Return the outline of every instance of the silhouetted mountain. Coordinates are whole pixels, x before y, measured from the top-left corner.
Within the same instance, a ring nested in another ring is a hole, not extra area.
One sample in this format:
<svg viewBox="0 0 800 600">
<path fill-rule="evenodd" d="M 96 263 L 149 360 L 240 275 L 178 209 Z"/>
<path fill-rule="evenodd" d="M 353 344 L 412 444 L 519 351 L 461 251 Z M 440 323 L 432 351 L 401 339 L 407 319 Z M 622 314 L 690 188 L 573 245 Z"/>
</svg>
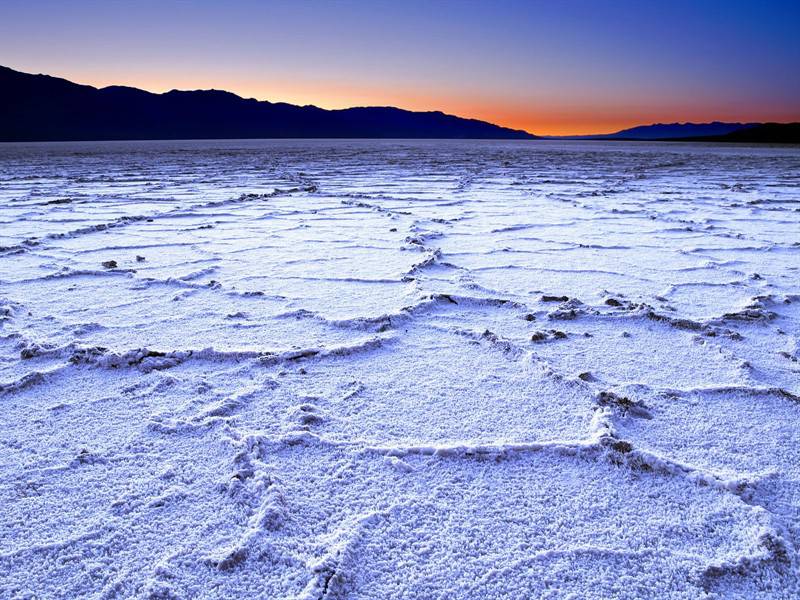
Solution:
<svg viewBox="0 0 800 600">
<path fill-rule="evenodd" d="M 572 139 L 619 140 L 661 140 L 722 135 L 756 126 L 758 123 L 729 123 L 716 121 L 709 123 L 689 123 L 655 124 L 638 126 L 613 133 L 581 136 L 571 136 Z"/>
<path fill-rule="evenodd" d="M 536 137 L 526 132 L 502 127 L 478 120 L 461 118 L 439 112 L 414 112 L 391 107 L 368 107 L 337 110 L 245 99 L 228 92 L 214 90 L 192 91 L 171 91 L 160 95 L 129 87 L 113 86 L 100 89 L 45 75 L 26 74 L 4 67 L 0 68 L 0 141 L 171 139 L 280 138 L 449 138 L 472 139 L 532 139 Z"/>
<path fill-rule="evenodd" d="M 686 138 L 680 141 L 734 142 L 747 143 L 800 144 L 800 122 L 794 123 L 765 123 L 734 131 L 723 135 L 709 136 L 702 136 Z"/>
</svg>

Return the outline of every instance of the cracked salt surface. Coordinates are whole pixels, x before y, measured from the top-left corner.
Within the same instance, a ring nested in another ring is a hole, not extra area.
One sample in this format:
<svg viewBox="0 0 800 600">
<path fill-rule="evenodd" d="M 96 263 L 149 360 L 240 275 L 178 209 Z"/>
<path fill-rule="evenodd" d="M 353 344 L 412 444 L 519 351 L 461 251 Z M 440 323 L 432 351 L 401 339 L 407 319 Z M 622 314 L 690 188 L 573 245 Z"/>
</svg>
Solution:
<svg viewBox="0 0 800 600">
<path fill-rule="evenodd" d="M 3 144 L 0 159 L 0 598 L 625 598 L 797 598 L 800 594 L 800 160 L 797 149 L 636 143 L 325 141 Z"/>
</svg>

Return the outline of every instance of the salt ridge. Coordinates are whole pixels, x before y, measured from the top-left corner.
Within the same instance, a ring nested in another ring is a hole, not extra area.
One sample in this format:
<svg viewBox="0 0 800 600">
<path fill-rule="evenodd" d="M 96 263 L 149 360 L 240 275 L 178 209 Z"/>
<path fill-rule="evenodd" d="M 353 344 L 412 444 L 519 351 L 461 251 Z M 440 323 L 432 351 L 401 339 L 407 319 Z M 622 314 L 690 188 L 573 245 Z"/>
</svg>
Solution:
<svg viewBox="0 0 800 600">
<path fill-rule="evenodd" d="M 0 457 L 3 521 L 0 525 L 0 596 L 180 598 L 794 598 L 800 595 L 800 380 L 799 193 L 796 149 L 685 145 L 467 142 L 280 141 L 7 145 L 0 149 Z"/>
</svg>

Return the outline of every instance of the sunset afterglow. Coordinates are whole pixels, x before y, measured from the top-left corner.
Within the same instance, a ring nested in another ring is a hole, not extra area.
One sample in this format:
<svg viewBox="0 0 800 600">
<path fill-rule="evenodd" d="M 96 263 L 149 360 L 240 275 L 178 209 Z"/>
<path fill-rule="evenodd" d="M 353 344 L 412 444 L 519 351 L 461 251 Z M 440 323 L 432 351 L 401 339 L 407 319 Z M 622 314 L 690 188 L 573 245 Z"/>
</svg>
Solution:
<svg viewBox="0 0 800 600">
<path fill-rule="evenodd" d="M 333 108 L 388 104 L 414 110 L 438 110 L 546 135 L 608 132 L 643 123 L 685 121 L 788 121 L 800 119 L 800 46 L 794 31 L 800 12 L 797 2 L 718 2 L 626 3 L 624 11 L 612 3 L 572 1 L 471 3 L 446 2 L 288 3 L 233 2 L 41 3 L 6 2 L 0 10 L 0 63 L 22 71 L 51 74 L 94 86 L 127 85 L 158 92 L 173 89 L 225 89 L 245 97 Z"/>
</svg>

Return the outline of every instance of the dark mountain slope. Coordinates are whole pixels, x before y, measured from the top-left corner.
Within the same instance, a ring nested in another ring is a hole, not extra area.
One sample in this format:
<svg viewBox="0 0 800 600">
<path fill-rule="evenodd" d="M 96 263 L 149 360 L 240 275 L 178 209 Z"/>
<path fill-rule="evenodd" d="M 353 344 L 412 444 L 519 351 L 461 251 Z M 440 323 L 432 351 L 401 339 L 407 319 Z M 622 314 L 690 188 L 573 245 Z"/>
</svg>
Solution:
<svg viewBox="0 0 800 600">
<path fill-rule="evenodd" d="M 687 138 L 683 141 L 733 142 L 746 143 L 800 144 L 800 122 L 796 123 L 765 123 L 723 135 L 695 137 Z"/>
<path fill-rule="evenodd" d="M 327 110 L 314 107 L 245 99 L 228 92 L 214 90 L 178 91 L 156 94 L 129 87 L 113 86 L 100 89 L 45 75 L 31 75 L 0 66 L 0 141 L 245 138 L 440 138 L 483 139 L 533 139 L 537 137 L 523 131 L 509 129 L 478 120 L 461 118 L 439 112 L 415 112 L 389 107 L 374 107 Z"/>
<path fill-rule="evenodd" d="M 682 139 L 692 137 L 724 135 L 732 132 L 749 128 L 758 124 L 756 123 L 729 123 L 716 121 L 708 123 L 676 123 L 666 124 L 660 123 L 633 127 L 613 133 L 575 136 L 565 136 L 569 139 L 600 140 L 638 140 L 642 141 L 657 140 Z"/>
<path fill-rule="evenodd" d="M 603 137 L 615 139 L 628 139 L 649 140 L 722 135 L 754 126 L 754 123 L 728 123 L 715 121 L 708 123 L 679 123 L 663 124 L 659 123 L 650 125 L 639 126 L 620 131 Z"/>
</svg>

